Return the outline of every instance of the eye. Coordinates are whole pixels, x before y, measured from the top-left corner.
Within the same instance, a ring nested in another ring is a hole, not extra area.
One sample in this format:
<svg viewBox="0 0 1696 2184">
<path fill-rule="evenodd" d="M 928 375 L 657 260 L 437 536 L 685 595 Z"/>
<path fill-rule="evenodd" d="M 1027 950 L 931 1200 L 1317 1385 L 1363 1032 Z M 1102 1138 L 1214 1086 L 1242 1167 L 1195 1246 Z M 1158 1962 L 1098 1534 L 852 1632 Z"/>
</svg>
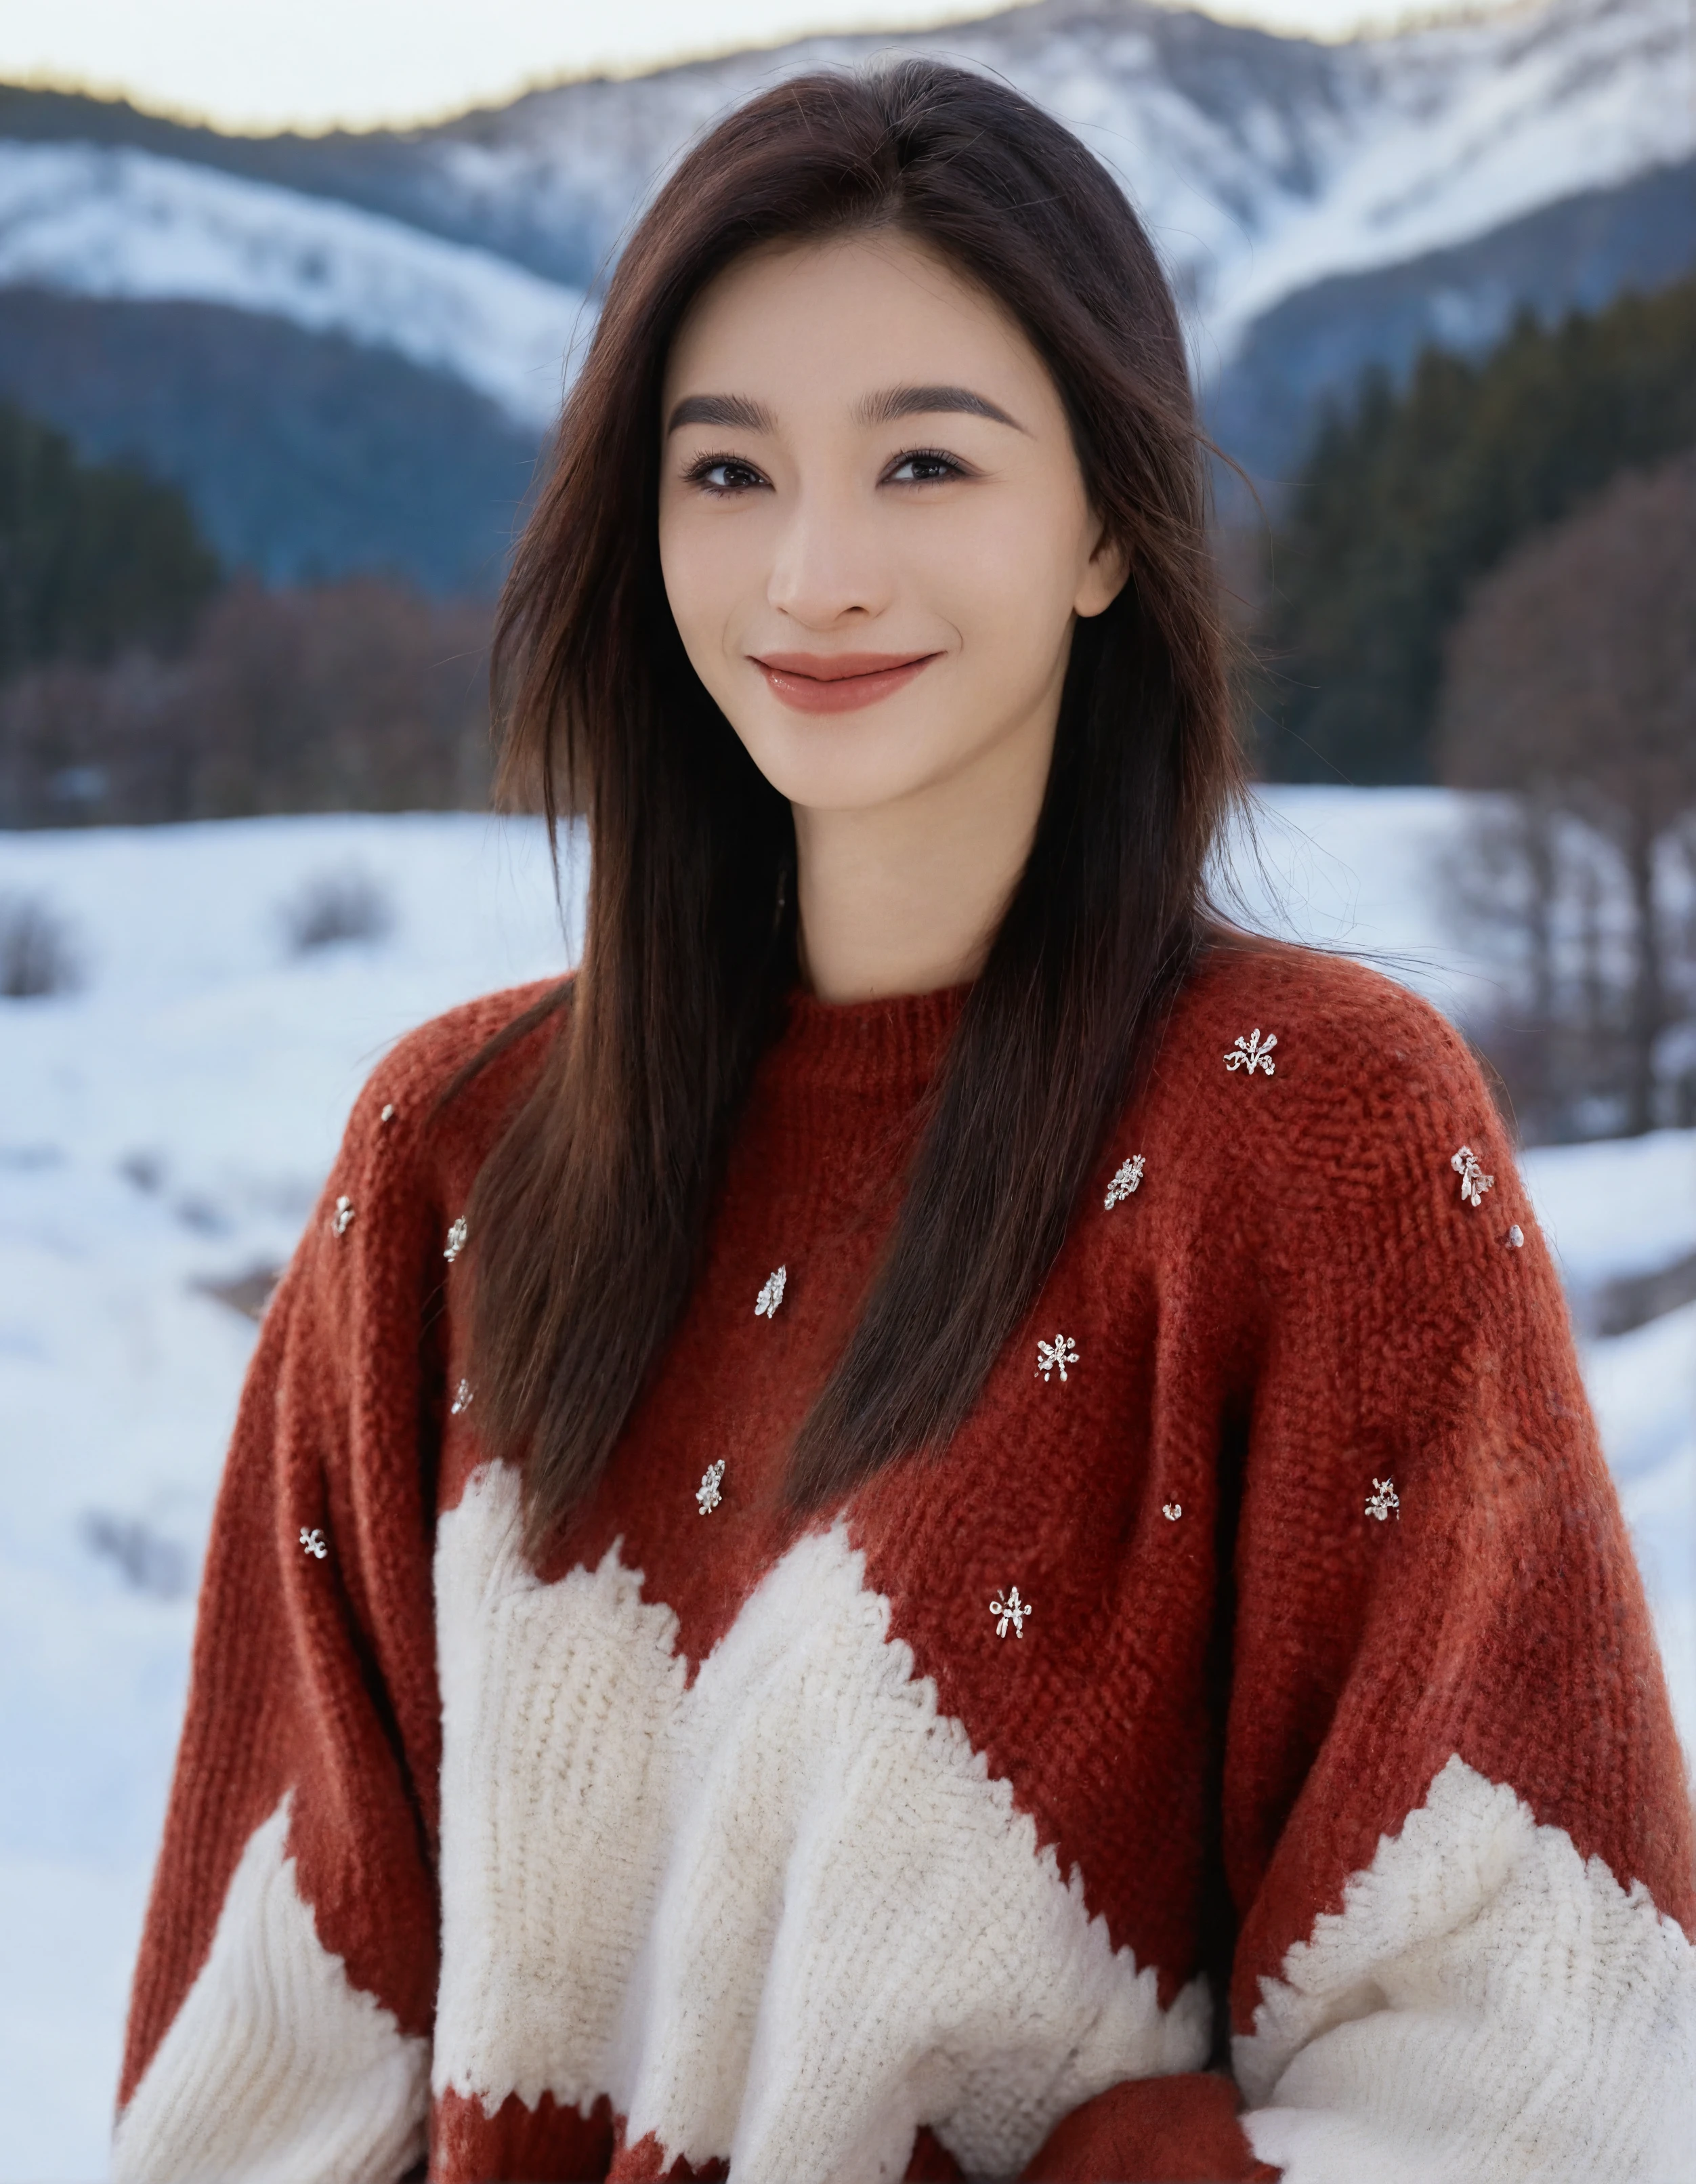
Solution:
<svg viewBox="0 0 1696 2184">
<path fill-rule="evenodd" d="M 697 457 L 683 471 L 684 482 L 696 486 L 709 494 L 728 498 L 763 486 L 768 482 L 758 469 L 743 459 L 722 453 L 708 453 Z"/>
<path fill-rule="evenodd" d="M 967 467 L 956 458 L 937 449 L 912 449 L 899 454 L 886 474 L 889 482 L 902 483 L 931 483 L 968 476 Z"/>
</svg>

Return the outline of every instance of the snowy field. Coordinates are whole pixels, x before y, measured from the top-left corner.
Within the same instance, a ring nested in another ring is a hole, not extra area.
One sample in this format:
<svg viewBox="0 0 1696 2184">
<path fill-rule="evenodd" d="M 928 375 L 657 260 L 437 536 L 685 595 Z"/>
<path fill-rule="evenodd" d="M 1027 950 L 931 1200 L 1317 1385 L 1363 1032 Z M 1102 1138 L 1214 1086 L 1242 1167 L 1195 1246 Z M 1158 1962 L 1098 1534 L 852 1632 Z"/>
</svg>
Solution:
<svg viewBox="0 0 1696 2184">
<path fill-rule="evenodd" d="M 331 1160 L 353 1095 L 391 1039 L 468 995 L 559 970 L 573 956 L 581 890 L 569 875 L 561 928 L 538 827 L 466 816 L 268 821 L 151 830 L 0 836 L 0 894 L 42 898 L 64 918 L 83 962 L 81 988 L 54 999 L 0 1002 L 0 2184 L 92 2184 L 101 2176 L 127 1986 L 183 1696 L 195 1568 L 253 1328 L 207 1290 L 285 1258 Z M 1279 791 L 1259 827 L 1259 862 L 1237 858 L 1243 893 L 1272 928 L 1349 947 L 1463 1014 L 1490 980 L 1445 930 L 1432 871 L 1455 828 L 1455 803 L 1440 792 Z M 1696 1742 L 1696 1305 L 1588 1350 L 1589 1382 L 1656 1610 L 1688 1750 Z M 1636 1142 L 1547 1150 L 1526 1158 L 1532 1192 L 1574 1290 L 1665 1266 L 1696 1249 L 1696 1133 L 1663 1132 Z M 293 952 L 288 913 L 317 883 L 362 875 L 392 913 L 384 936 Z"/>
</svg>

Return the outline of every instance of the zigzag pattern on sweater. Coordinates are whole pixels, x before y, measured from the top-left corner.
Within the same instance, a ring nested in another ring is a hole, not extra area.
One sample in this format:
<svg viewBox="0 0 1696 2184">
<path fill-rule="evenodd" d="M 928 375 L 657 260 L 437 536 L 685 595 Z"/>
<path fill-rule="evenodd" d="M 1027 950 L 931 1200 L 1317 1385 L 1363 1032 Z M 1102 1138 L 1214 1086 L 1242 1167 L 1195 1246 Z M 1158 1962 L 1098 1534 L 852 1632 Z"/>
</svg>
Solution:
<svg viewBox="0 0 1696 2184">
<path fill-rule="evenodd" d="M 137 1979 L 115 2161 L 122 2179 L 397 2180 L 425 2137 L 434 2183 L 736 2176 L 744 2184 L 1021 2176 L 1028 2184 L 1137 2184 L 1186 2174 L 1309 2184 L 1649 2184 L 1694 2136 L 1692 1816 L 1641 1591 L 1584 1400 L 1557 1282 L 1475 1067 L 1446 1026 L 1383 980 L 1295 950 L 1244 947 L 1205 966 L 1172 1018 L 1153 1079 L 1111 1134 L 1057 1265 L 950 1445 L 876 1475 L 820 1522 L 798 1527 L 777 1493 L 792 1435 L 854 1321 L 958 994 L 832 1010 L 799 998 L 749 1097 L 690 1306 L 603 1479 L 539 1569 L 515 1552 L 516 1478 L 480 1448 L 464 1339 L 461 1214 L 481 1160 L 537 1067 L 543 1032 L 514 1047 L 442 1117 L 435 1089 L 532 995 L 499 996 L 414 1034 L 372 1077 L 317 1215 L 263 1328 L 213 1528 L 185 1740 Z M 1454 1149 L 1472 1150 L 1493 1188 L 1460 1193 Z M 1254 1026 L 1276 1070 L 1230 1067 Z"/>
</svg>

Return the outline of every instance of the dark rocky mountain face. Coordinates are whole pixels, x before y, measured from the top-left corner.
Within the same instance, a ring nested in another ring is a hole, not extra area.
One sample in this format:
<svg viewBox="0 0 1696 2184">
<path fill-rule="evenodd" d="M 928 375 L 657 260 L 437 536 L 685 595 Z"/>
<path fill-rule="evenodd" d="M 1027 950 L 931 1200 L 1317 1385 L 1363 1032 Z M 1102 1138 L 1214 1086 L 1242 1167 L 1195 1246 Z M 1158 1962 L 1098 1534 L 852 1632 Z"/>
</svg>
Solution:
<svg viewBox="0 0 1696 2184">
<path fill-rule="evenodd" d="M 1549 324 L 1574 309 L 1597 311 L 1626 291 L 1652 293 L 1696 268 L 1696 159 L 1660 168 L 1612 189 L 1582 192 L 1463 245 L 1365 273 L 1333 277 L 1294 292 L 1252 322 L 1237 352 L 1210 391 L 1207 413 L 1212 437 L 1259 480 L 1273 487 L 1298 463 L 1325 402 L 1348 404 L 1366 371 L 1376 367 L 1399 383 L 1421 351 L 1432 346 L 1475 358 L 1493 348 L 1523 310 Z"/>
<path fill-rule="evenodd" d="M 19 287 L 0 291 L 0 393 L 68 432 L 86 454 L 130 457 L 182 488 L 225 565 L 251 567 L 272 583 L 307 581 L 364 570 L 400 574 L 434 594 L 490 594 L 498 588 L 536 464 L 538 438 L 458 379 L 423 370 L 394 353 L 303 330 L 281 318 L 196 303 L 97 300 Z"/>
</svg>

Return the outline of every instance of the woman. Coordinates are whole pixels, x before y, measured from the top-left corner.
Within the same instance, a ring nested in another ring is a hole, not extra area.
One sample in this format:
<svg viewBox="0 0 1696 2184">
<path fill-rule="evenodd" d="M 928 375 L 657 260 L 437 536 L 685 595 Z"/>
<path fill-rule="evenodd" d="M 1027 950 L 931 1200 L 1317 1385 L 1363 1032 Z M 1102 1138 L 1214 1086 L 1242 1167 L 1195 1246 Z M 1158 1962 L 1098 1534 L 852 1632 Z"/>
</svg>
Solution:
<svg viewBox="0 0 1696 2184">
<path fill-rule="evenodd" d="M 1482 1084 L 1458 1039 L 1419 1002 L 1358 968 L 1235 938 L 1204 915 L 1203 869 L 1235 785 L 1190 398 L 1174 309 L 1144 235 L 1104 170 L 1064 131 L 1004 87 L 909 62 L 870 78 L 807 77 L 756 98 L 683 160 L 620 260 L 502 611 L 507 779 L 587 809 L 594 850 L 587 943 L 576 981 L 477 1002 L 409 1038 L 375 1072 L 259 1344 L 214 1526 L 184 1746 L 137 1979 L 116 2142 L 119 2178 L 396 2179 L 427 2153 L 435 2179 L 1348 2178 L 1669 2177 L 1690 2141 L 1692 1833 L 1660 1665 L 1575 1365 L 1556 1280 Z"/>
</svg>

